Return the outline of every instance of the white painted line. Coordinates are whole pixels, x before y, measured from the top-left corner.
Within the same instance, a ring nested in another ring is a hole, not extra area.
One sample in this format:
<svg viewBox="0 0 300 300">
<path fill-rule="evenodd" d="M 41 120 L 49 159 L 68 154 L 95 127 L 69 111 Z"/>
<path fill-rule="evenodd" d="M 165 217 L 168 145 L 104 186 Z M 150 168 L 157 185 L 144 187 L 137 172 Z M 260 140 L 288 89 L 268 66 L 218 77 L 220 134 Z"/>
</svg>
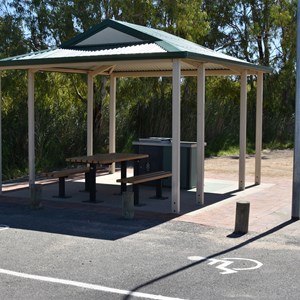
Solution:
<svg viewBox="0 0 300 300">
<path fill-rule="evenodd" d="M 55 278 L 51 277 L 41 276 L 12 271 L 0 268 L 0 273 L 21 278 L 36 280 L 47 282 L 55 283 L 72 286 L 83 288 L 111 293 L 123 295 L 129 295 L 133 297 L 142 298 L 152 299 L 157 300 L 183 300 L 185 299 L 169 297 L 164 296 L 145 293 L 137 292 L 133 292 L 126 290 L 119 289 L 107 287 L 100 285 L 92 284 L 81 282 L 69 280 Z"/>
<path fill-rule="evenodd" d="M 9 228 L 9 226 L 1 224 L 0 225 L 0 231 L 3 230 L 5 230 Z"/>
</svg>

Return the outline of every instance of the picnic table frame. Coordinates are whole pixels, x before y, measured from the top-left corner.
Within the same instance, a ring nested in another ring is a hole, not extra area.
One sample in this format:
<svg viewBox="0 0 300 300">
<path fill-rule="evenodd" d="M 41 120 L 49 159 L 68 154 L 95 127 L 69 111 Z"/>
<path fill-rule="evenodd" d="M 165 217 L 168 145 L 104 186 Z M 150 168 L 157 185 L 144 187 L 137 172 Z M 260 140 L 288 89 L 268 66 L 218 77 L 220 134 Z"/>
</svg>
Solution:
<svg viewBox="0 0 300 300">
<path fill-rule="evenodd" d="M 66 159 L 67 162 L 77 163 L 84 164 L 89 164 L 89 192 L 90 196 L 88 202 L 96 203 L 96 168 L 97 164 L 104 165 L 109 165 L 120 162 L 121 164 L 121 178 L 126 178 L 127 174 L 127 161 L 134 161 L 134 175 L 139 175 L 139 160 L 144 159 L 149 157 L 149 154 L 124 153 L 107 153 L 105 154 L 97 154 L 86 156 L 82 156 L 67 158 Z M 126 191 L 126 183 L 121 183 L 121 193 Z"/>
</svg>

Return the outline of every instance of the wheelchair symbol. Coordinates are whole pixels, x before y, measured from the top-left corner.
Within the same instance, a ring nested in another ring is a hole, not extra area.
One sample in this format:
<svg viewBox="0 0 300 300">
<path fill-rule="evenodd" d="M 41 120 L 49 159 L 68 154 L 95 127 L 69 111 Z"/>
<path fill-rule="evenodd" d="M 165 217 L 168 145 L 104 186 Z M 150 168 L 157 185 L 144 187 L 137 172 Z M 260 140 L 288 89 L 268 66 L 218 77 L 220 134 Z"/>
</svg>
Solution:
<svg viewBox="0 0 300 300">
<path fill-rule="evenodd" d="M 236 273 L 239 271 L 245 271 L 254 270 L 260 268 L 263 264 L 260 262 L 256 260 L 245 258 L 235 258 L 209 259 L 204 257 L 198 256 L 191 256 L 187 258 L 192 261 L 207 261 L 209 266 L 210 265 L 214 265 L 217 269 L 221 270 L 220 274 L 231 274 Z M 231 265 L 238 262 L 244 266 L 242 267 L 232 267 Z"/>
<path fill-rule="evenodd" d="M 1 224 L 0 225 L 0 231 L 3 230 L 10 228 L 9 227 L 9 226 Z"/>
</svg>

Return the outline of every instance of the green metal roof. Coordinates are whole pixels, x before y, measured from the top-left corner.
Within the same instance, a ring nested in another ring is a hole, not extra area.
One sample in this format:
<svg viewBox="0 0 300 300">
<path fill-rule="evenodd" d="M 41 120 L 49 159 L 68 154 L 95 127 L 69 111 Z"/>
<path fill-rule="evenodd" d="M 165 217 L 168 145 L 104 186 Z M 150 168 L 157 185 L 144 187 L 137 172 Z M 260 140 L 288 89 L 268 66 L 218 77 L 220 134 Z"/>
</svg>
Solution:
<svg viewBox="0 0 300 300">
<path fill-rule="evenodd" d="M 124 22 L 112 20 L 105 20 L 98 25 L 66 42 L 56 48 L 43 51 L 34 52 L 14 57 L 7 58 L 0 60 L 0 69 L 27 69 L 32 68 L 57 70 L 61 68 L 86 72 L 96 70 L 99 66 L 107 64 L 114 65 L 113 72 L 133 72 L 166 71 L 172 70 L 172 62 L 165 60 L 176 58 L 184 59 L 183 70 L 196 70 L 198 62 L 205 62 L 208 70 L 231 70 L 238 70 L 247 69 L 254 73 L 258 71 L 271 73 L 272 69 L 268 67 L 256 65 L 204 47 L 192 42 L 160 30 Z M 126 61 L 135 62 L 124 67 Z M 156 63 L 154 68 L 153 59 Z M 157 63 L 161 60 L 161 64 Z"/>
</svg>

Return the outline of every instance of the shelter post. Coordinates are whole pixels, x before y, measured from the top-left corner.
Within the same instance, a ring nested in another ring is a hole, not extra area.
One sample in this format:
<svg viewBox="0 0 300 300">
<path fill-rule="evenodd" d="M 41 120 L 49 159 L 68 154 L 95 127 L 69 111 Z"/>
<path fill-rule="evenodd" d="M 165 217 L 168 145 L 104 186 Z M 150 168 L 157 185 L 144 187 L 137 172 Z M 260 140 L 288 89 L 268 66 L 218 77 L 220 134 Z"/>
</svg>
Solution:
<svg viewBox="0 0 300 300">
<path fill-rule="evenodd" d="M 29 166 L 29 185 L 30 187 L 35 184 L 35 130 L 34 109 L 34 88 L 35 90 L 34 83 L 34 77 L 35 71 L 30 69 L 28 71 L 28 144 Z"/>
<path fill-rule="evenodd" d="M 205 66 L 203 62 L 198 68 L 197 79 L 197 191 L 196 196 L 197 194 L 197 204 L 204 205 L 204 170 L 205 148 Z"/>
<path fill-rule="evenodd" d="M 0 70 L 0 196 L 2 193 L 2 73 Z"/>
<path fill-rule="evenodd" d="M 239 190 L 244 190 L 245 188 L 245 173 L 246 151 L 246 145 L 247 113 L 247 71 L 243 71 L 240 79 L 241 83 L 240 100 L 240 143 L 239 164 Z"/>
<path fill-rule="evenodd" d="M 180 120 L 181 114 L 181 106 L 180 102 L 181 98 L 180 96 L 181 74 L 181 61 L 178 59 L 173 59 L 172 84 L 172 212 L 176 213 L 180 213 L 180 134 L 181 124 Z"/>
<path fill-rule="evenodd" d="M 89 73 L 88 74 L 87 80 L 88 88 L 88 93 L 87 97 L 88 101 L 87 106 L 87 155 L 92 155 L 93 153 L 93 112 L 94 100 L 93 81 L 93 75 Z"/>
<path fill-rule="evenodd" d="M 110 75 L 110 94 L 109 115 L 109 152 L 112 153 L 116 152 L 116 77 L 112 75 Z M 115 173 L 115 163 L 113 163 L 110 167 L 110 173 Z"/>
<path fill-rule="evenodd" d="M 263 105 L 263 74 L 262 72 L 258 72 L 257 79 L 256 100 L 256 132 L 255 153 L 255 184 L 257 185 L 261 184 L 261 162 L 262 140 L 262 127 Z"/>
<path fill-rule="evenodd" d="M 295 127 L 294 150 L 294 156 L 293 177 L 293 182 L 292 205 L 292 219 L 299 220 L 300 216 L 300 1 L 298 1 L 297 12 L 297 49 L 296 72 L 296 83 L 295 118 Z"/>
</svg>

